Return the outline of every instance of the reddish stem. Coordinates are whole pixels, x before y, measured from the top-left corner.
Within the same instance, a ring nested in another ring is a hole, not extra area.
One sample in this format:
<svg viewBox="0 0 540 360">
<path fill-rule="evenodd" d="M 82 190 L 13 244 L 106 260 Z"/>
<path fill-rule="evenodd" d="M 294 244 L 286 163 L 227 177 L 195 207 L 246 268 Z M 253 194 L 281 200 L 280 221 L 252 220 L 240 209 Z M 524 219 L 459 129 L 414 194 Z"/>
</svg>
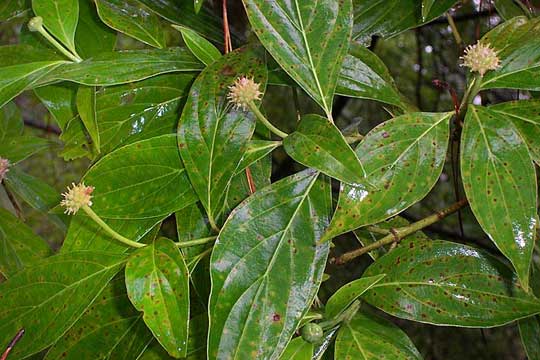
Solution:
<svg viewBox="0 0 540 360">
<path fill-rule="evenodd" d="M 5 351 L 0 358 L 0 360 L 6 360 L 9 354 L 14 347 L 17 343 L 22 337 L 24 335 L 25 331 L 26 330 L 22 329 L 18 331 L 18 332 L 15 336 L 10 342 L 7 347 Z"/>
</svg>

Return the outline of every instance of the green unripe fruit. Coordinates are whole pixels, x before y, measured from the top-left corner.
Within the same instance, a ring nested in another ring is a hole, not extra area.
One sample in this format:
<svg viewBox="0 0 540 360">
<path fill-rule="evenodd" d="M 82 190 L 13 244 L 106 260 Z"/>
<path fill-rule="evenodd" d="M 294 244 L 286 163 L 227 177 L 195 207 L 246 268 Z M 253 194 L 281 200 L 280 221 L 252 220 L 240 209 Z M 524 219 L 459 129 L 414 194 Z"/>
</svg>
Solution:
<svg viewBox="0 0 540 360">
<path fill-rule="evenodd" d="M 316 343 L 320 342 L 324 335 L 322 327 L 317 324 L 313 323 L 307 323 L 301 330 L 301 335 L 304 340 L 310 343 Z"/>
</svg>

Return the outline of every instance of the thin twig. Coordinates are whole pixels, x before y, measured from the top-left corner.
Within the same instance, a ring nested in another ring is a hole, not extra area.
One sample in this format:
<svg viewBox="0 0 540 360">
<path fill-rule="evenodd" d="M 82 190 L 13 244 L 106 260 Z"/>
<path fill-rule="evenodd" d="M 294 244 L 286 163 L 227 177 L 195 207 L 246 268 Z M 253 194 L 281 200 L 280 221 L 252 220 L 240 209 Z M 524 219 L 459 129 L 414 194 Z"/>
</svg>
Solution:
<svg viewBox="0 0 540 360">
<path fill-rule="evenodd" d="M 391 233 L 379 240 L 371 244 L 345 253 L 338 257 L 330 259 L 331 264 L 341 265 L 354 259 L 362 255 L 386 245 L 399 242 L 405 237 L 423 229 L 443 219 L 447 216 L 457 211 L 468 204 L 468 200 L 464 199 L 447 208 L 407 226 L 396 229 L 390 229 Z"/>
<path fill-rule="evenodd" d="M 0 358 L 0 360 L 6 360 L 9 354 L 14 347 L 17 343 L 22 337 L 24 335 L 25 331 L 24 329 L 20 329 L 15 336 L 10 342 L 7 347 L 5 351 Z"/>
</svg>

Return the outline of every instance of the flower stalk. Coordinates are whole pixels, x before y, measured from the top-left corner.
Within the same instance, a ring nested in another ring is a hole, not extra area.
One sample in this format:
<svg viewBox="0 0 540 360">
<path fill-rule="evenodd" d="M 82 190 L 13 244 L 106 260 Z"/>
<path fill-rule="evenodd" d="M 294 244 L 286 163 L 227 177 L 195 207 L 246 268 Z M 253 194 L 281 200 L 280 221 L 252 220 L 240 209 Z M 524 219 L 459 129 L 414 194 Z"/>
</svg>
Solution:
<svg viewBox="0 0 540 360">
<path fill-rule="evenodd" d="M 29 20 L 28 27 L 31 32 L 37 32 L 43 36 L 46 40 L 63 54 L 71 60 L 78 63 L 83 61 L 81 57 L 77 54 L 74 54 L 68 50 L 61 44 L 44 28 L 43 23 L 43 17 L 37 16 Z"/>
</svg>

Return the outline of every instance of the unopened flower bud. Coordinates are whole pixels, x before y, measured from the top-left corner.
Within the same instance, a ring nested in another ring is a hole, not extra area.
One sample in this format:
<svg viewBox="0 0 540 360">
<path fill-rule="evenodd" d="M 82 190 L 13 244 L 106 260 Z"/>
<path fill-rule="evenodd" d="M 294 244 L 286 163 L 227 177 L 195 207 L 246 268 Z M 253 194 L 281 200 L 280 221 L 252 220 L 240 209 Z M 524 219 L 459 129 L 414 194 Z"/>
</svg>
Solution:
<svg viewBox="0 0 540 360">
<path fill-rule="evenodd" d="M 260 85 L 252 79 L 245 77 L 240 77 L 235 81 L 233 85 L 229 86 L 229 93 L 227 97 L 232 104 L 237 108 L 247 109 L 250 102 L 261 99 L 262 92 L 259 91 Z"/>
<path fill-rule="evenodd" d="M 0 181 L 1 183 L 4 179 L 9 170 L 10 163 L 9 160 L 0 157 Z"/>
<path fill-rule="evenodd" d="M 491 48 L 489 43 L 483 44 L 479 41 L 474 45 L 469 45 L 465 50 L 465 55 L 459 58 L 463 60 L 462 66 L 469 67 L 472 72 L 478 72 L 482 77 L 488 70 L 495 70 L 499 68 L 500 64 L 500 60 L 498 57 L 498 52 Z"/>
<path fill-rule="evenodd" d="M 39 16 L 35 16 L 37 17 L 33 17 L 28 23 L 28 27 L 31 32 L 35 32 L 40 31 L 41 28 L 42 30 L 43 24 L 43 18 Z"/>
<path fill-rule="evenodd" d="M 91 206 L 92 204 L 91 198 L 94 187 L 90 186 L 86 186 L 82 183 L 78 184 L 73 183 L 71 188 L 68 187 L 68 191 L 61 195 L 65 198 L 61 201 L 61 205 L 66 208 L 65 213 L 70 214 L 74 214 L 82 207 L 86 205 Z"/>
</svg>

